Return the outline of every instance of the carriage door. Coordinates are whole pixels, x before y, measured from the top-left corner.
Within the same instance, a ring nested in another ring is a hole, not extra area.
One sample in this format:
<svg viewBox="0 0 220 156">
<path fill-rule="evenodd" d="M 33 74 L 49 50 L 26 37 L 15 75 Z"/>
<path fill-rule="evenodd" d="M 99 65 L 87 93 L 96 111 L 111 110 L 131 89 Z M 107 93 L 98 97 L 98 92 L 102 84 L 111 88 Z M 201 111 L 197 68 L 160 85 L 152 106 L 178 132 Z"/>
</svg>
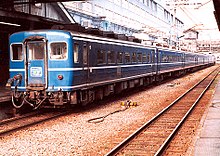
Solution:
<svg viewBox="0 0 220 156">
<path fill-rule="evenodd" d="M 154 74 L 157 74 L 159 66 L 158 65 L 158 51 L 160 50 L 157 49 L 153 49 L 155 50 L 151 50 L 151 60 Z"/>
<path fill-rule="evenodd" d="M 161 66 L 161 56 L 162 52 L 158 49 L 156 49 L 156 55 L 155 53 L 156 62 L 154 62 L 158 65 L 157 66 L 156 70 L 157 74 L 160 74 Z"/>
<path fill-rule="evenodd" d="M 195 65 L 198 65 L 198 56 L 196 54 L 195 59 Z"/>
<path fill-rule="evenodd" d="M 41 39 L 42 40 L 30 40 L 26 42 L 26 85 L 28 89 L 43 90 L 47 87 L 47 74 L 46 65 L 47 67 L 46 56 L 47 52 L 46 51 L 46 41 Z"/>
<path fill-rule="evenodd" d="M 182 54 L 181 55 L 182 67 L 185 67 L 185 54 L 184 53 Z"/>
<path fill-rule="evenodd" d="M 88 43 L 86 42 L 84 42 L 83 45 L 83 70 L 86 76 L 85 75 L 86 79 L 87 77 L 86 82 L 89 82 L 90 80 L 90 72 L 91 72 L 93 71 L 90 71 L 89 64 L 89 49 L 90 47 Z"/>
</svg>

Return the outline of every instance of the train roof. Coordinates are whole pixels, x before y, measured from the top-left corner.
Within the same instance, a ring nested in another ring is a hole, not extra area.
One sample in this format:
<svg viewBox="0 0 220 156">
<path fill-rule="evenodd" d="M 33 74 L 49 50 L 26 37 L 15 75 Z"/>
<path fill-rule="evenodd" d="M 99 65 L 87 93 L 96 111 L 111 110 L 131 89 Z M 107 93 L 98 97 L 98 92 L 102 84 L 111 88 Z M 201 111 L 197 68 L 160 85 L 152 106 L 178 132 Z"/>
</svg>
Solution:
<svg viewBox="0 0 220 156">
<path fill-rule="evenodd" d="M 17 34 L 17 35 L 20 34 L 24 33 L 28 34 L 43 33 L 62 33 L 72 35 L 69 37 L 85 40 L 90 40 L 88 41 L 95 40 L 101 42 L 110 42 L 116 44 L 120 44 L 134 46 L 145 48 L 156 49 L 172 52 L 178 52 L 191 54 L 204 55 L 206 54 L 202 54 L 190 52 L 173 49 L 169 48 L 163 47 L 154 46 L 146 45 L 140 43 L 124 40 L 116 39 L 106 36 L 101 36 L 87 33 L 75 31 L 68 30 L 50 29 L 43 29 L 41 30 L 33 30 L 27 31 L 17 32 L 11 35 L 11 37 Z"/>
</svg>

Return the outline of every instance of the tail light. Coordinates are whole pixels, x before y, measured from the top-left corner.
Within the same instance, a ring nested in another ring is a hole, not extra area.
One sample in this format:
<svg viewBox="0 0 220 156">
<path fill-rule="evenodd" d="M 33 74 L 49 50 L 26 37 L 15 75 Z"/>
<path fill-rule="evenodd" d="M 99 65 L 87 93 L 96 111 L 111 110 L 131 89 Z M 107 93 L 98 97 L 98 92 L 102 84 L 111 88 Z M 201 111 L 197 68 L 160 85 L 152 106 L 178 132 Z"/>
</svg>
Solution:
<svg viewBox="0 0 220 156">
<path fill-rule="evenodd" d="M 57 76 L 58 80 L 62 80 L 63 79 L 63 75 L 59 75 Z"/>
</svg>

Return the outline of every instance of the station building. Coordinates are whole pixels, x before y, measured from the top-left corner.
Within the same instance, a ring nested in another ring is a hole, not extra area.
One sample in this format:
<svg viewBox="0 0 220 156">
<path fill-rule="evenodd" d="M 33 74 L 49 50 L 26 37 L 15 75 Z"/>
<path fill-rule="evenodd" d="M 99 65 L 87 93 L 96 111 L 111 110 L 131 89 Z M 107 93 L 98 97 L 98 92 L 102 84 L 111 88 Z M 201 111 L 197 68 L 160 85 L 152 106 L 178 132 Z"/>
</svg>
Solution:
<svg viewBox="0 0 220 156">
<path fill-rule="evenodd" d="M 151 44 L 154 42 L 161 42 L 168 45 L 176 45 L 177 43 L 178 37 L 182 35 L 184 23 L 180 19 L 176 17 L 174 13 L 170 12 L 163 0 L 101 0 L 91 0 L 93 1 L 71 2 L 65 2 L 63 3 L 76 22 L 80 24 L 85 27 L 99 28 L 101 30 L 106 31 L 110 31 L 114 32 L 118 34 L 125 34 L 128 36 L 134 35 L 138 38 L 142 39 L 143 43 L 147 44 Z"/>
</svg>

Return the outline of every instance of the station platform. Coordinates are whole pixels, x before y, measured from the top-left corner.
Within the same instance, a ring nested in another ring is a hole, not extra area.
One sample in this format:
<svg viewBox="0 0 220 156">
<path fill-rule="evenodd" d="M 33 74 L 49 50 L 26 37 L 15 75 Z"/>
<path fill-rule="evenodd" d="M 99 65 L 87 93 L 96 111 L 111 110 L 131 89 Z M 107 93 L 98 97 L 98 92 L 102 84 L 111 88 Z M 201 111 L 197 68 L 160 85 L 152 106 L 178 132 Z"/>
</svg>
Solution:
<svg viewBox="0 0 220 156">
<path fill-rule="evenodd" d="M 204 120 L 201 130 L 195 144 L 194 153 L 195 156 L 220 156 L 220 81 L 219 81 L 216 87 L 216 88 L 211 104 L 205 117 Z"/>
</svg>

